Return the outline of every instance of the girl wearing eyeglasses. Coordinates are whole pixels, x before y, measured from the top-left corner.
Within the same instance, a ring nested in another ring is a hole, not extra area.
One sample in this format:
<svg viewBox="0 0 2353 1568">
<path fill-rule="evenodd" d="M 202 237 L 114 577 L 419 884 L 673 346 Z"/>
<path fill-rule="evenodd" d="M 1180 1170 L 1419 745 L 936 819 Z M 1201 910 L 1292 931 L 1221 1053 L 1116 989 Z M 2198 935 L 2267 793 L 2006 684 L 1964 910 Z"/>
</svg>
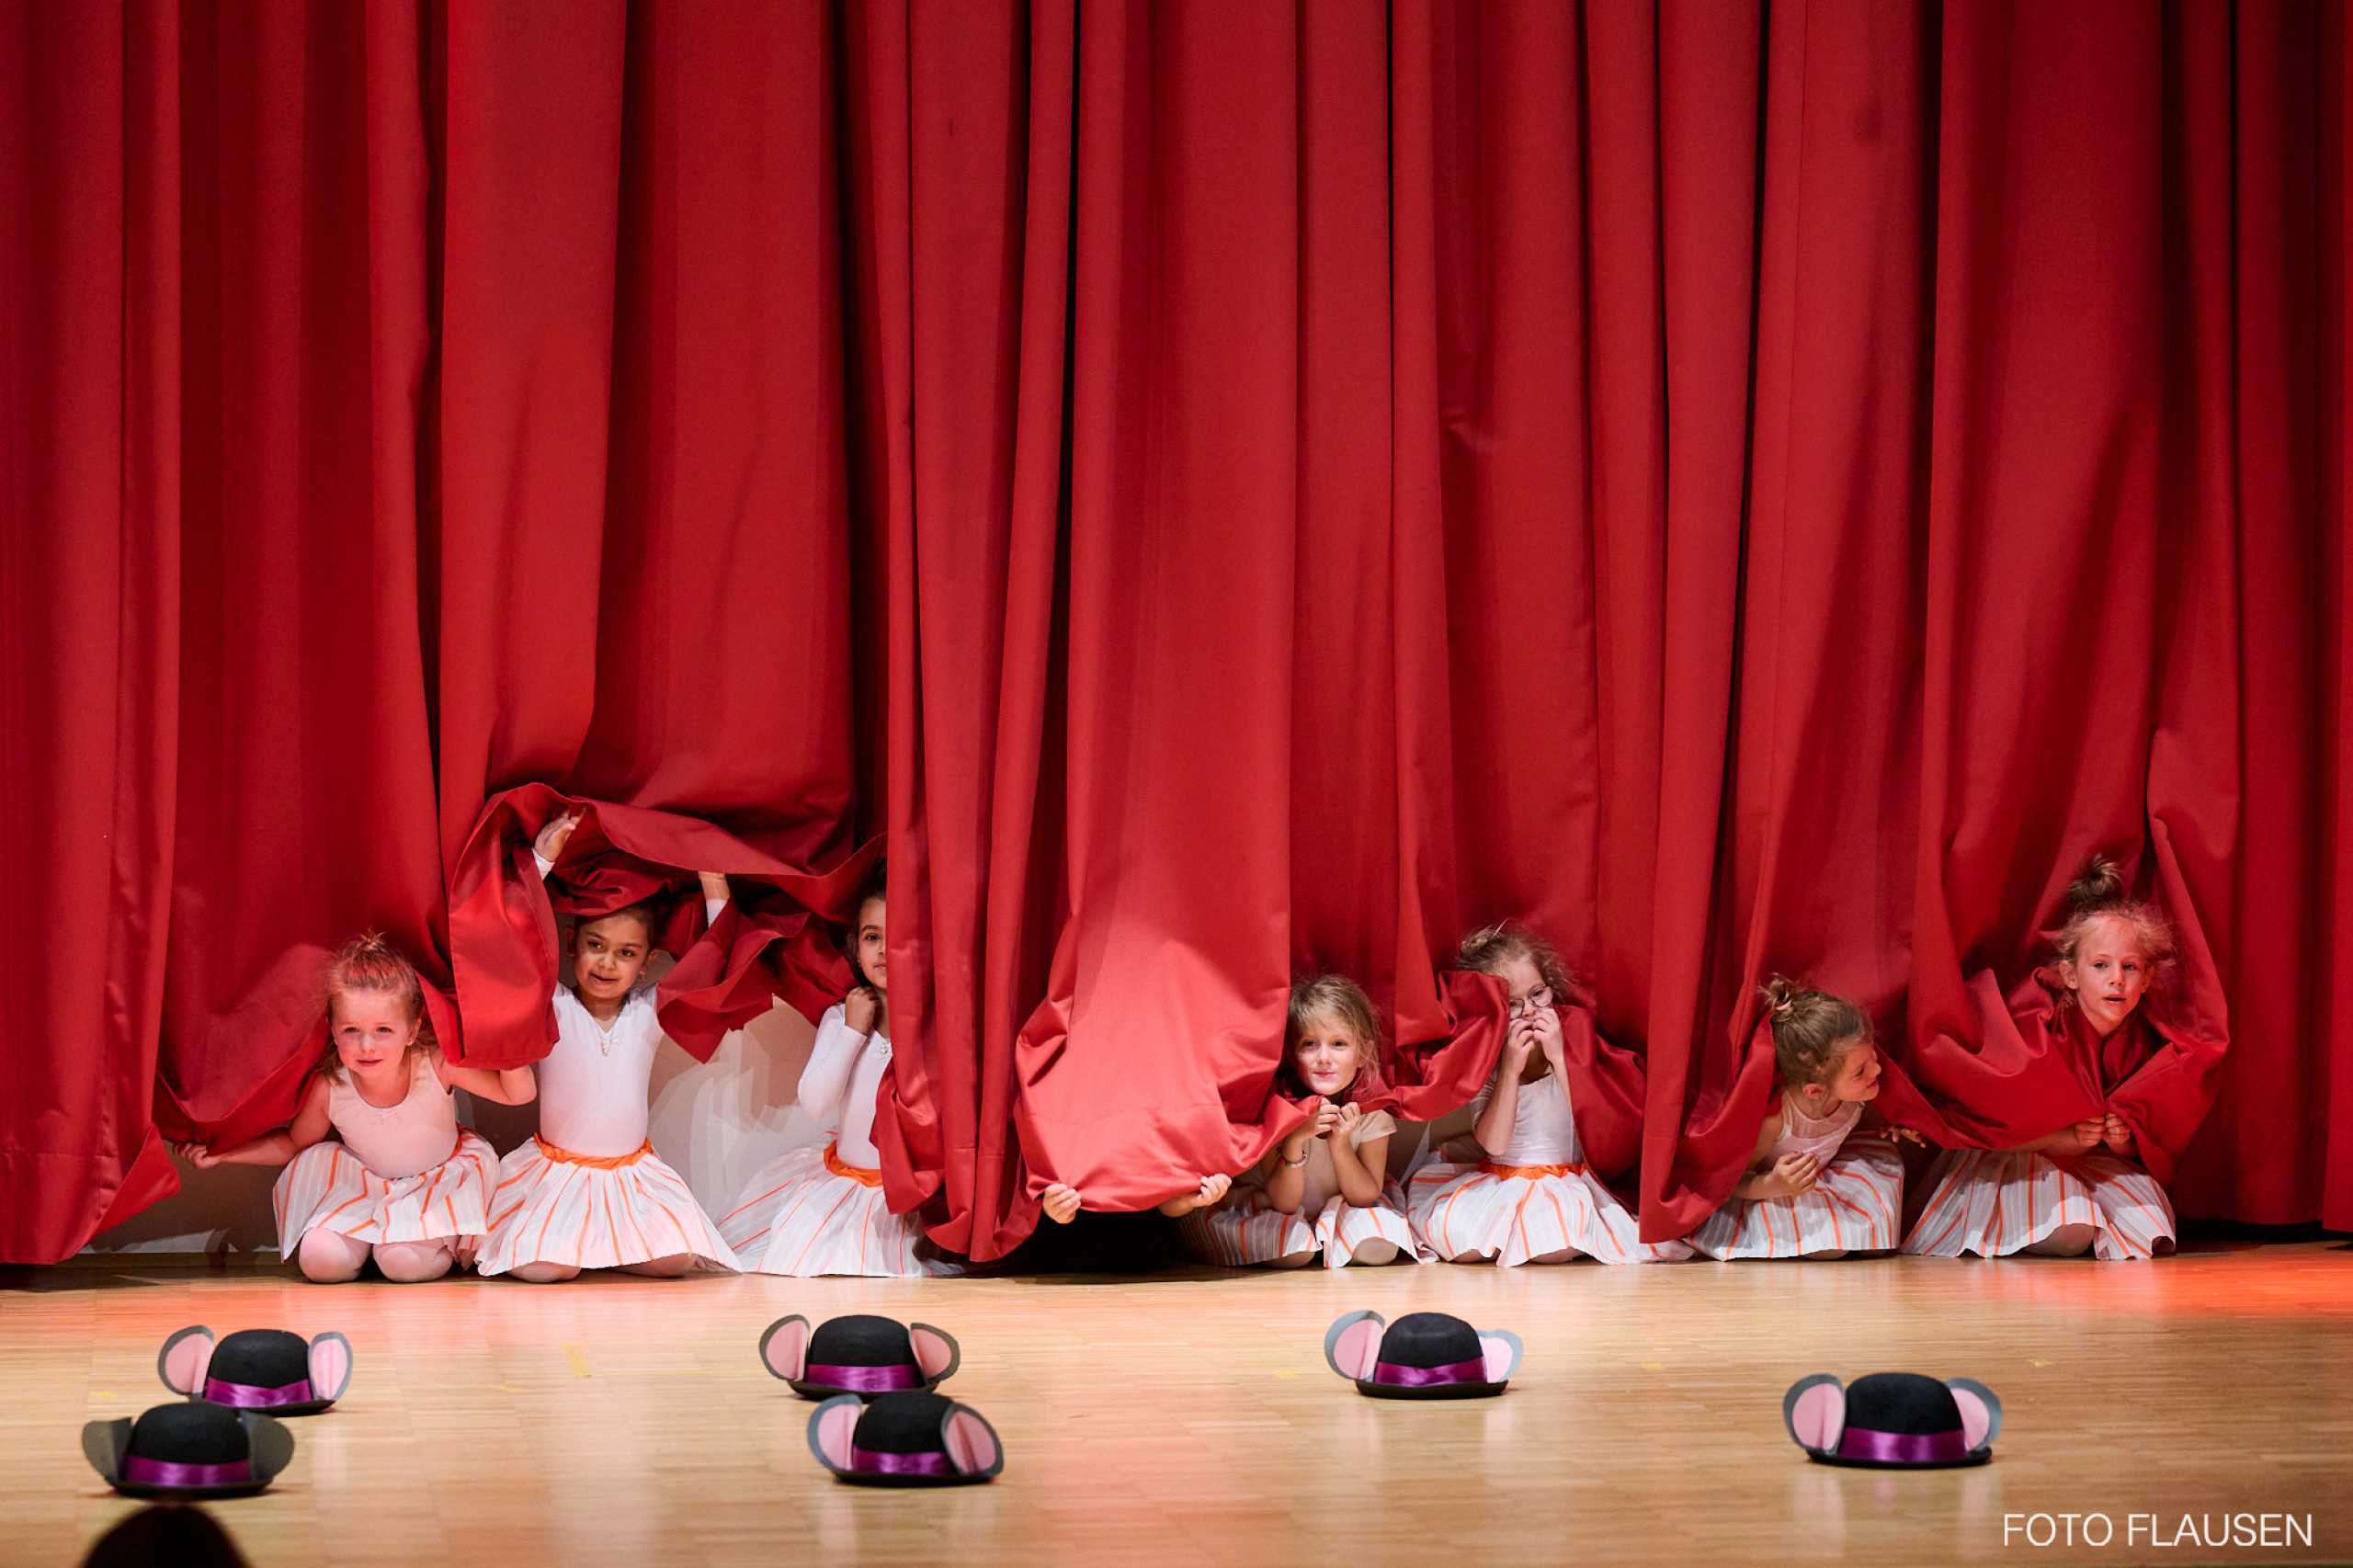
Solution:
<svg viewBox="0 0 2353 1568">
<path fill-rule="evenodd" d="M 1684 1242 L 1642 1243 L 1634 1215 L 1602 1178 L 1630 1165 L 1639 1153 L 1640 1060 L 1599 1039 L 1591 1014 L 1574 999 L 1571 978 L 1554 949 L 1532 932 L 1508 922 L 1474 932 L 1461 945 L 1461 965 L 1496 977 L 1507 987 L 1511 1019 L 1495 1074 L 1473 1104 L 1473 1135 L 1487 1156 L 1470 1164 L 1438 1158 L 1415 1171 L 1408 1181 L 1408 1211 L 1415 1236 L 1439 1258 L 1457 1263 L 1561 1263 L 1585 1256 L 1617 1264 L 1682 1260 L 1691 1255 Z M 1587 1111 L 1611 1124 L 1593 1131 L 1608 1153 L 1600 1170 L 1578 1126 Z M 1572 1085 L 1593 1104 L 1572 1109 Z"/>
</svg>

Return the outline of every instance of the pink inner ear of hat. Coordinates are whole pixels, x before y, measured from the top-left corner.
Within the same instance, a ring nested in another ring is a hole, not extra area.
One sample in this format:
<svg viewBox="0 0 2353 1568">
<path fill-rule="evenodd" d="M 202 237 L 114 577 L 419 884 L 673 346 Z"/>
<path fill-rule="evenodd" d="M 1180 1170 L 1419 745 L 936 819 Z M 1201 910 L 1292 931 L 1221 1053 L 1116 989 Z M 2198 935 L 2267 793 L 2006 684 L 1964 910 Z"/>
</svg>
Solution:
<svg viewBox="0 0 2353 1568">
<path fill-rule="evenodd" d="M 1358 1381 L 1370 1379 L 1377 1364 L 1384 1325 L 1378 1318 L 1368 1317 L 1345 1328 L 1334 1346 L 1332 1358 L 1343 1373 Z"/>
<path fill-rule="evenodd" d="M 997 1443 L 985 1422 L 970 1411 L 959 1407 L 949 1415 L 943 1433 L 944 1446 L 951 1460 L 961 1472 L 970 1474 L 988 1471 L 996 1464 L 998 1457 Z"/>
<path fill-rule="evenodd" d="M 1494 1383 L 1506 1381 L 1512 1371 L 1516 1356 L 1515 1348 L 1509 1340 L 1499 1335 L 1482 1335 L 1480 1338 L 1483 1358 L 1485 1381 Z"/>
<path fill-rule="evenodd" d="M 314 1397 L 326 1402 L 339 1398 L 350 1377 L 352 1361 L 349 1346 L 342 1335 L 331 1334 L 320 1336 L 312 1343 L 309 1355 L 310 1380 Z"/>
<path fill-rule="evenodd" d="M 839 1469 L 847 1470 L 851 1463 L 854 1433 L 859 1415 L 858 1404 L 853 1401 L 818 1411 L 818 1448 L 829 1463 Z"/>
<path fill-rule="evenodd" d="M 1790 1412 L 1790 1425 L 1801 1445 L 1819 1451 L 1836 1448 L 1843 1432 L 1846 1410 L 1845 1390 L 1832 1383 L 1820 1383 L 1801 1392 Z"/>
<path fill-rule="evenodd" d="M 918 1365 L 926 1379 L 937 1379 L 946 1373 L 955 1362 L 955 1350 L 944 1335 L 931 1329 L 918 1326 L 912 1329 L 910 1337 Z"/>
<path fill-rule="evenodd" d="M 762 1346 L 763 1359 L 774 1374 L 788 1381 L 800 1380 L 803 1374 L 810 1328 L 805 1319 L 790 1318 L 781 1322 L 771 1330 Z"/>
<path fill-rule="evenodd" d="M 1953 1387 L 1950 1391 L 1961 1415 L 1964 1440 L 1969 1449 L 1973 1450 L 1983 1446 L 1993 1425 L 1991 1413 L 1984 1402 L 1975 1392 L 1964 1388 Z"/>
<path fill-rule="evenodd" d="M 167 1348 L 165 1358 L 165 1381 L 167 1386 L 182 1393 L 196 1394 L 203 1389 L 215 1343 L 208 1333 L 189 1333 Z"/>
</svg>

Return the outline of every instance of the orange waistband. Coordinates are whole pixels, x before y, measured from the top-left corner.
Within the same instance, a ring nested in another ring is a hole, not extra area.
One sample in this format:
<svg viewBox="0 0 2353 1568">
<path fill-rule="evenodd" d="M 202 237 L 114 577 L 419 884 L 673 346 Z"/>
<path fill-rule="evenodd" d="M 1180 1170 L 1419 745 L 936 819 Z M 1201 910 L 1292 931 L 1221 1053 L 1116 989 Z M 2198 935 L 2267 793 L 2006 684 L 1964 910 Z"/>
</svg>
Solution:
<svg viewBox="0 0 2353 1568">
<path fill-rule="evenodd" d="M 1534 1180 L 1543 1177 L 1589 1174 L 1589 1167 L 1585 1162 L 1528 1165 L 1506 1165 L 1488 1160 L 1481 1163 L 1481 1170 L 1497 1177 Z"/>
<path fill-rule="evenodd" d="M 848 1165 L 838 1157 L 836 1144 L 830 1142 L 825 1145 L 823 1157 L 825 1166 L 834 1175 L 849 1179 L 868 1187 L 879 1187 L 883 1184 L 881 1171 Z"/>
<path fill-rule="evenodd" d="M 563 1150 L 534 1133 L 534 1139 L 544 1157 L 552 1162 L 575 1165 L 595 1169 L 617 1169 L 629 1167 L 653 1154 L 650 1139 L 635 1150 L 626 1154 L 615 1156 L 592 1156 Z"/>
</svg>

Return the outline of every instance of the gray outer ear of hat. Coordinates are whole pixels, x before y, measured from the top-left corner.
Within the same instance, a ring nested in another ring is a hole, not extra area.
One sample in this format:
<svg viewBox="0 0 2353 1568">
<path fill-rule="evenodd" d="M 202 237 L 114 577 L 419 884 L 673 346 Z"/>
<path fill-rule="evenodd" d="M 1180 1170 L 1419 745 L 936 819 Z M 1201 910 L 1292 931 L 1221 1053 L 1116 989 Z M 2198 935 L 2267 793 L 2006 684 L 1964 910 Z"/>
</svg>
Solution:
<svg viewBox="0 0 2353 1568">
<path fill-rule="evenodd" d="M 82 1447 L 85 1458 L 95 1471 L 111 1485 L 119 1480 L 133 1424 L 129 1417 L 110 1421 L 90 1421 L 84 1426 L 82 1436 Z"/>
<path fill-rule="evenodd" d="M 959 1418 L 968 1418 L 986 1431 L 994 1454 L 992 1461 L 980 1469 L 960 1472 L 972 1479 L 983 1481 L 993 1479 L 1003 1471 L 1006 1455 L 1004 1444 L 993 1426 L 982 1414 L 969 1405 L 955 1403 L 942 1422 L 943 1446 L 948 1447 L 952 1456 L 954 1450 L 949 1431 Z"/>
<path fill-rule="evenodd" d="M 295 1448 L 295 1439 L 290 1428 L 273 1417 L 248 1411 L 240 1413 L 240 1419 L 245 1429 L 248 1447 L 248 1458 L 254 1480 L 267 1483 L 284 1470 L 292 1458 Z"/>
<path fill-rule="evenodd" d="M 342 1377 L 330 1391 L 313 1384 L 313 1393 L 316 1398 L 331 1404 L 339 1400 L 348 1389 L 356 1369 L 356 1358 L 347 1336 L 339 1332 L 331 1331 L 315 1335 L 309 1343 L 306 1359 L 310 1368 L 316 1369 L 320 1351 L 330 1344 L 340 1346 L 342 1352 Z"/>
<path fill-rule="evenodd" d="M 1343 1313 L 1329 1325 L 1324 1342 L 1327 1365 L 1336 1375 L 1351 1382 L 1358 1382 L 1370 1376 L 1371 1360 L 1377 1356 L 1379 1346 L 1387 1325 L 1382 1314 L 1368 1310 L 1358 1310 Z M 1342 1336 L 1367 1324 L 1370 1327 L 1361 1331 L 1370 1335 L 1370 1343 L 1364 1347 L 1363 1365 L 1353 1369 L 1342 1362 L 1339 1352 Z"/>
<path fill-rule="evenodd" d="M 1794 1441 L 1809 1453 L 1825 1455 L 1835 1452 L 1837 1447 L 1836 1437 L 1827 1447 L 1817 1447 L 1800 1435 L 1796 1424 L 1796 1411 L 1801 1399 L 1813 1390 L 1825 1387 L 1838 1394 L 1843 1407 L 1844 1389 L 1842 1381 L 1834 1374 L 1813 1374 L 1793 1383 L 1784 1395 L 1783 1409 L 1785 1427 Z"/>
<path fill-rule="evenodd" d="M 851 1473 L 847 1462 L 838 1462 L 825 1452 L 823 1435 L 829 1425 L 837 1428 L 844 1420 L 854 1423 L 866 1408 L 864 1401 L 853 1393 L 827 1398 L 813 1411 L 805 1429 L 809 1449 L 821 1466 L 837 1475 Z M 959 1477 L 984 1482 L 1001 1473 L 1005 1461 L 1005 1447 L 993 1426 L 975 1408 L 952 1402 L 941 1423 L 942 1449 L 952 1456 L 955 1449 L 949 1430 L 961 1418 L 969 1418 L 986 1431 L 995 1454 L 990 1463 L 976 1470 L 958 1470 Z M 852 1438 L 846 1433 L 841 1435 L 847 1461 Z"/>
<path fill-rule="evenodd" d="M 199 1324 L 182 1328 L 169 1335 L 159 1351 L 156 1363 L 158 1377 L 165 1386 L 196 1402 L 203 1398 L 203 1367 L 208 1365 L 217 1337 L 208 1326 Z M 184 1344 L 192 1340 L 201 1340 L 202 1355 L 196 1375 L 188 1381 L 193 1386 L 184 1387 L 174 1380 L 169 1367 L 175 1353 Z"/>
<path fill-rule="evenodd" d="M 798 1381 L 806 1363 L 806 1344 L 813 1329 L 805 1315 L 795 1313 L 779 1318 L 768 1325 L 759 1340 L 757 1353 L 762 1366 L 772 1377 L 790 1382 Z M 801 1352 L 793 1359 L 793 1371 L 780 1370 L 769 1357 L 769 1346 L 780 1333 L 794 1324 L 798 1324 L 801 1336 Z"/>
<path fill-rule="evenodd" d="M 1989 1388 L 1975 1380 L 1964 1378 L 1945 1379 L 1948 1389 L 1967 1392 L 1982 1401 L 1990 1417 L 1990 1424 L 1982 1439 L 1972 1448 L 1972 1453 L 1989 1449 L 2002 1429 L 2004 1416 L 2001 1401 Z"/>
<path fill-rule="evenodd" d="M 951 1378 L 961 1366 L 961 1346 L 954 1336 L 933 1325 L 918 1323 L 909 1323 L 910 1340 L 918 1332 L 931 1335 L 947 1345 L 950 1357 L 946 1367 L 937 1374 L 926 1373 L 925 1381 L 927 1386 L 935 1387 Z M 921 1370 L 920 1354 L 918 1350 L 918 1369 Z"/>
<path fill-rule="evenodd" d="M 1483 1345 L 1489 1339 L 1500 1339 L 1508 1343 L 1512 1352 L 1510 1363 L 1500 1378 L 1491 1378 L 1491 1381 L 1503 1382 L 1517 1373 L 1524 1358 L 1524 1345 L 1518 1334 L 1504 1330 L 1474 1330 Z"/>
<path fill-rule="evenodd" d="M 820 1435 L 827 1424 L 827 1413 L 846 1407 L 849 1407 L 853 1419 L 864 1407 L 864 1401 L 855 1394 L 842 1394 L 824 1399 L 812 1412 L 805 1429 L 808 1446 L 813 1455 L 824 1469 L 835 1474 L 845 1473 L 848 1466 L 837 1462 L 825 1452 Z"/>
</svg>

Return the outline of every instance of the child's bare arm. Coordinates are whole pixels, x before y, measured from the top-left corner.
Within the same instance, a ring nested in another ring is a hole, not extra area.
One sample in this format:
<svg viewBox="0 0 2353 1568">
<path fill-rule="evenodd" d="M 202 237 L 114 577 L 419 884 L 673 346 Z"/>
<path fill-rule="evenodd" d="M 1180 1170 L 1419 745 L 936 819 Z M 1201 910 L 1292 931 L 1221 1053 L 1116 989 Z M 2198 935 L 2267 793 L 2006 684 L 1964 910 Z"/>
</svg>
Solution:
<svg viewBox="0 0 2353 1568">
<path fill-rule="evenodd" d="M 540 877 L 544 880 L 550 873 L 581 819 L 581 813 L 574 812 L 565 812 L 544 824 L 535 838 L 533 851 Z"/>
<path fill-rule="evenodd" d="M 1767 1116 L 1761 1124 L 1752 1153 L 1749 1170 L 1733 1190 L 1734 1198 L 1751 1200 L 1767 1199 L 1789 1196 L 1793 1194 L 1779 1168 L 1783 1162 L 1769 1161 L 1768 1156 L 1782 1130 L 1782 1119 L 1778 1109 Z"/>
<path fill-rule="evenodd" d="M 1500 1069 L 1486 1107 L 1474 1124 L 1472 1135 L 1482 1149 L 1491 1152 L 1507 1147 L 1513 1129 L 1519 1083 L 1519 1068 L 1525 1065 L 1524 1053 L 1518 1067 L 1513 1066 L 1507 1057 L 1504 1068 Z"/>
<path fill-rule="evenodd" d="M 2099 1146 L 2106 1133 L 2105 1118 L 2093 1118 L 2058 1130 L 2039 1139 L 1994 1152 L 2006 1153 L 2079 1153 Z"/>
<path fill-rule="evenodd" d="M 1792 1153 L 1782 1156 L 1765 1171 L 1752 1173 L 1736 1186 L 1733 1196 L 1749 1200 L 1768 1199 L 1799 1195 L 1811 1188 L 1820 1175 L 1820 1165 L 1814 1155 Z"/>
<path fill-rule="evenodd" d="M 1386 1167 L 1389 1133 L 1365 1139 L 1360 1142 L 1352 1142 L 1348 1133 L 1363 1119 L 1363 1114 L 1353 1105 L 1342 1109 L 1340 1127 L 1329 1140 L 1336 1177 L 1343 1197 L 1351 1207 L 1370 1208 L 1380 1203 Z"/>
<path fill-rule="evenodd" d="M 1201 1208 L 1213 1207 L 1222 1199 L 1230 1189 L 1232 1178 L 1221 1173 L 1204 1176 L 1195 1189 L 1174 1196 L 1157 1206 L 1159 1213 L 1173 1218 L 1180 1218 Z"/>
<path fill-rule="evenodd" d="M 462 1088 L 475 1096 L 507 1105 L 520 1105 L 531 1102 L 536 1096 L 536 1076 L 529 1065 L 499 1071 L 454 1065 L 437 1056 L 435 1062 L 436 1074 L 445 1088 Z"/>
<path fill-rule="evenodd" d="M 284 1165 L 301 1151 L 324 1140 L 328 1130 L 329 1085 L 324 1074 L 313 1074 L 304 1091 L 302 1102 L 289 1128 L 278 1130 L 219 1153 L 200 1143 L 174 1144 L 175 1150 L 199 1170 L 222 1165 Z"/>
<path fill-rule="evenodd" d="M 1284 1213 L 1299 1213 L 1305 1197 L 1305 1165 L 1312 1142 L 1320 1138 L 1330 1139 L 1340 1123 L 1341 1108 L 1320 1097 L 1309 1101 L 1310 1119 L 1279 1144 L 1265 1189 L 1268 1206 Z"/>
</svg>

